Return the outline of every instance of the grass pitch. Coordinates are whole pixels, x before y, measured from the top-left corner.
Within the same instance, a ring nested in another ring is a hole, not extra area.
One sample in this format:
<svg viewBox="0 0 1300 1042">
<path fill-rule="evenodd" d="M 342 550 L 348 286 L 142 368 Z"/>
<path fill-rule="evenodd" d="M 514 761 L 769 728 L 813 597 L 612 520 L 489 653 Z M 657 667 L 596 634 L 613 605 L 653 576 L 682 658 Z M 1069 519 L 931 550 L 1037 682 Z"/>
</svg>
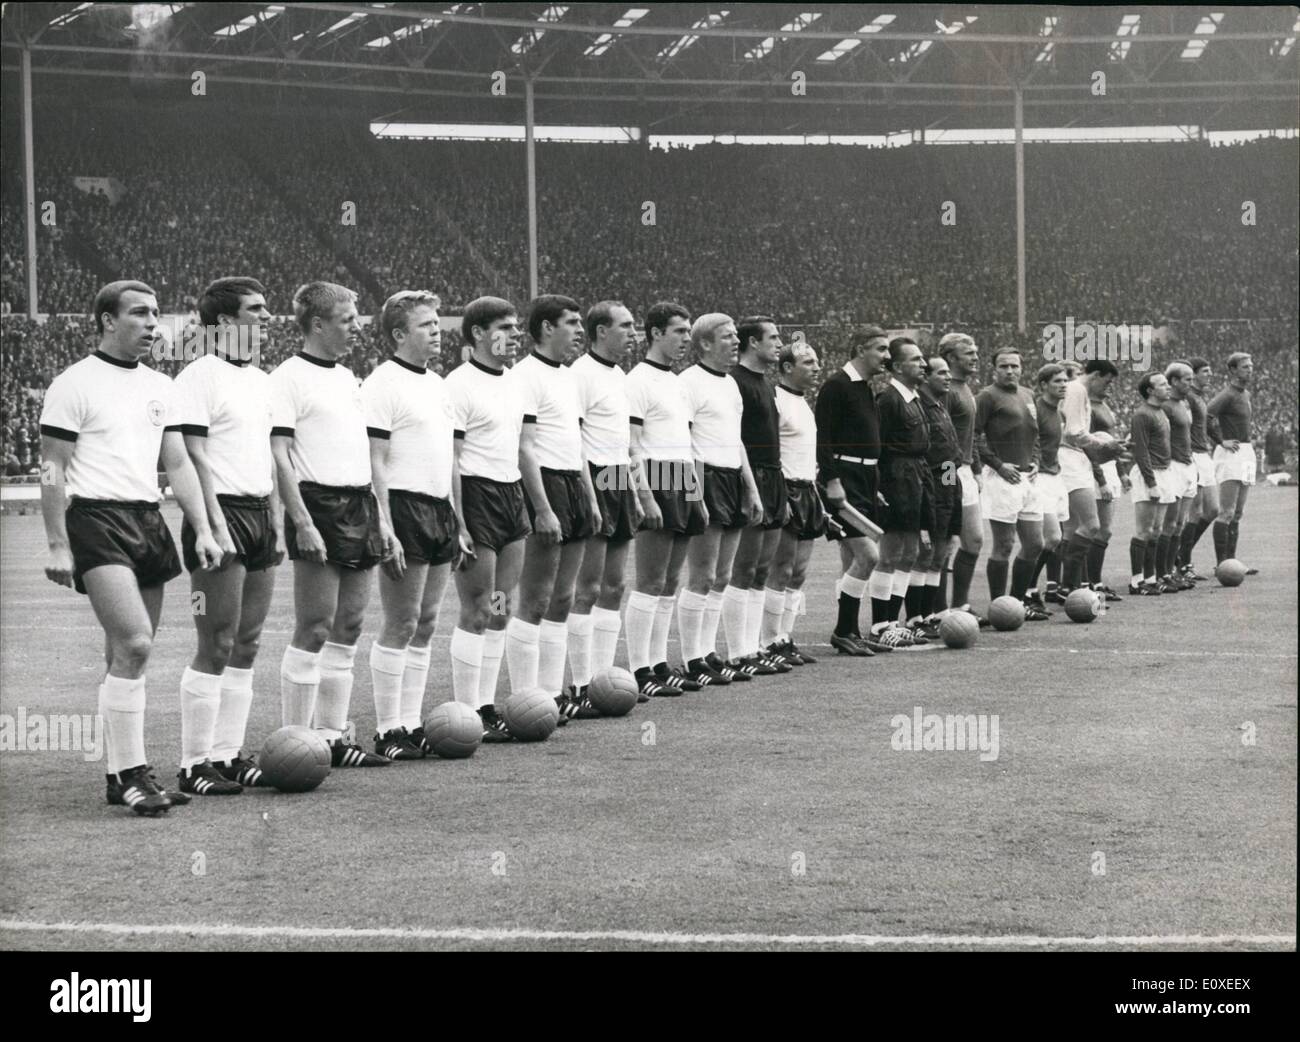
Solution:
<svg viewBox="0 0 1300 1042">
<path fill-rule="evenodd" d="M 824 644 L 833 621 L 834 548 L 817 548 L 796 638 L 821 660 L 787 676 L 651 702 L 619 720 L 576 721 L 543 744 L 482 747 L 473 758 L 334 772 L 315 793 L 295 797 L 256 789 L 236 798 L 202 798 L 155 821 L 104 804 L 102 766 L 73 751 L 0 753 L 0 946 L 11 948 L 238 950 L 520 948 L 1294 948 L 1296 892 L 1296 489 L 1257 488 L 1251 493 L 1239 554 L 1262 571 L 1233 591 L 1211 582 L 1181 596 L 1126 600 L 1093 625 L 1073 625 L 1062 614 L 1006 635 L 984 631 L 972 650 L 899 653 L 864 661 L 839 658 Z M 103 641 L 85 600 L 45 580 L 40 517 L 9 516 L 0 521 L 0 712 L 94 713 Z M 163 778 L 173 776 L 179 748 L 178 678 L 194 649 L 185 578 L 171 585 L 149 673 L 148 749 Z M 894 751 L 892 717 L 924 713 L 998 714 L 1000 753 Z M 278 662 L 291 630 L 291 571 L 283 568 L 262 644 L 249 737 L 254 747 L 279 724 Z M 378 626 L 376 594 L 359 649 L 352 714 L 363 737 L 374 731 L 367 650 Z M 456 609 L 451 589 L 439 626 L 427 705 L 451 697 L 446 648 Z M 1118 589 L 1126 572 L 1131 511 L 1122 507 L 1106 577 Z M 1197 563 L 1208 572 L 1212 551 L 1207 533 Z M 985 602 L 982 562 L 973 591 Z"/>
</svg>

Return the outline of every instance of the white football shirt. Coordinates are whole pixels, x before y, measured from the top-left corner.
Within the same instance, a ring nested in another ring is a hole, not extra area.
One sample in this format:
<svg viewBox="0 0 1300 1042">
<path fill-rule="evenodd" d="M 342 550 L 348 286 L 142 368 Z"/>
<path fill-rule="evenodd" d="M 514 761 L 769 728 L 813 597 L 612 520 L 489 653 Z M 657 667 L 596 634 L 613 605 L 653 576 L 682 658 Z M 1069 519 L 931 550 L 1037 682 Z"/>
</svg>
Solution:
<svg viewBox="0 0 1300 1042">
<path fill-rule="evenodd" d="M 645 359 L 632 369 L 625 381 L 630 422 L 642 428 L 641 445 L 646 458 L 661 461 L 688 461 L 692 459 L 692 448 L 690 423 L 685 396 L 678 377 L 669 367 Z"/>
<path fill-rule="evenodd" d="M 272 396 L 272 434 L 291 434 L 290 460 L 299 479 L 333 487 L 367 487 L 371 479 L 368 439 L 361 401 L 361 388 L 350 370 L 343 366 L 300 353 L 286 360 L 271 374 Z"/>
<path fill-rule="evenodd" d="M 183 433 L 205 437 L 206 456 L 216 492 L 229 495 L 264 497 L 272 492 L 272 457 L 270 447 L 271 415 L 270 375 L 252 364 L 237 364 L 214 355 L 204 355 L 184 368 L 175 381 L 175 422 L 180 424 Z"/>
<path fill-rule="evenodd" d="M 620 367 L 588 352 L 575 360 L 570 368 L 577 387 L 581 420 L 581 430 L 585 456 L 588 461 L 599 466 L 624 465 L 629 462 L 629 411 L 626 390 L 626 375 Z"/>
<path fill-rule="evenodd" d="M 501 482 L 511 483 L 521 480 L 517 457 L 525 412 L 510 369 L 493 370 L 472 358 L 448 374 L 445 385 L 451 405 L 455 436 L 463 440 L 460 459 L 460 469 L 463 476 L 482 477 Z"/>
<path fill-rule="evenodd" d="M 525 421 L 536 425 L 534 448 L 539 465 L 552 470 L 577 471 L 583 467 L 582 442 L 578 388 L 569 368 L 558 362 L 553 362 L 535 352 L 514 365 L 511 374 L 520 395 Z"/>
<path fill-rule="evenodd" d="M 98 351 L 67 368 L 54 379 L 45 393 L 40 421 L 42 435 L 76 443 L 64 477 L 68 496 L 104 500 L 158 502 L 162 499 L 157 475 L 164 430 L 174 419 L 174 385 L 169 377 L 137 363 L 124 363 Z"/>
<path fill-rule="evenodd" d="M 783 474 L 787 479 L 812 482 L 816 476 L 816 462 L 817 430 L 814 412 L 803 395 L 778 385 L 776 393 L 776 400 L 779 422 L 780 457 Z"/>
<path fill-rule="evenodd" d="M 743 412 L 743 399 L 738 385 L 730 374 L 716 371 L 697 363 L 685 370 L 680 378 L 691 427 L 691 437 L 694 457 L 710 466 L 730 468 L 741 468 L 744 452 L 741 436 L 741 420 Z"/>
<path fill-rule="evenodd" d="M 362 385 L 362 397 L 368 436 L 388 439 L 387 482 L 389 488 L 419 493 L 441 499 L 450 498 L 453 451 L 453 423 L 451 409 L 442 377 L 431 371 L 419 368 L 399 359 L 391 358 L 375 369 Z"/>
</svg>

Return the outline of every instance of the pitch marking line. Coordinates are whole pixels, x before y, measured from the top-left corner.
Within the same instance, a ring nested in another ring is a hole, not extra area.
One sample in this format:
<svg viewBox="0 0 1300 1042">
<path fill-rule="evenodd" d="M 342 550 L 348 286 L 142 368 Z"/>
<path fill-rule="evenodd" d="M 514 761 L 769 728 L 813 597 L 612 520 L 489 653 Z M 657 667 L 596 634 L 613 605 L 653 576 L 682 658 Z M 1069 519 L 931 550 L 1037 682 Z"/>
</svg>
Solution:
<svg viewBox="0 0 1300 1042">
<path fill-rule="evenodd" d="M 505 943 L 519 941 L 623 942 L 650 945 L 714 945 L 863 946 L 948 946 L 978 948 L 1039 948 L 1063 945 L 1101 947 L 1116 945 L 1148 947 L 1175 946 L 1215 947 L 1235 944 L 1296 947 L 1296 935 L 1210 935 L 1188 934 L 1127 936 L 1055 937 L 1032 935 L 955 935 L 925 934 L 896 936 L 863 934 L 812 935 L 745 933 L 689 933 L 607 930 L 573 931 L 556 930 L 452 928 L 448 929 L 257 926 L 198 924 L 47 923 L 16 920 L 0 920 L 0 931 L 55 933 L 98 933 L 130 937 L 171 936 L 222 938 L 291 938 L 305 940 L 360 940 L 375 939 Z"/>
</svg>

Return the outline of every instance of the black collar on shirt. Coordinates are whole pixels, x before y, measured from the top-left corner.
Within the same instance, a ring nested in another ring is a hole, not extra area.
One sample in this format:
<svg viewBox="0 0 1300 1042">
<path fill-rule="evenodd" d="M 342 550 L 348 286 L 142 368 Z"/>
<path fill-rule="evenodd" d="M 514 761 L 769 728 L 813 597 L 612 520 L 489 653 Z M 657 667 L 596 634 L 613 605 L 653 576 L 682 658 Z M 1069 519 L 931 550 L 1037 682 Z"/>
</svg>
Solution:
<svg viewBox="0 0 1300 1042">
<path fill-rule="evenodd" d="M 483 364 L 471 356 L 469 363 L 480 370 L 492 376 L 499 376 L 503 375 L 504 369 L 494 369 Z"/>
<path fill-rule="evenodd" d="M 663 371 L 671 371 L 671 367 L 668 365 L 656 362 L 647 357 L 642 361 L 646 364 Z"/>
<path fill-rule="evenodd" d="M 297 357 L 314 365 L 324 368 L 332 368 L 336 366 L 336 361 L 323 359 L 308 354 L 303 351 L 298 351 Z"/>
<path fill-rule="evenodd" d="M 723 378 L 727 375 L 725 372 L 715 370 L 702 362 L 699 362 L 699 367 L 705 371 L 716 377 Z"/>
<path fill-rule="evenodd" d="M 232 356 L 220 355 L 222 360 L 237 367 L 242 368 L 251 364 L 251 358 L 240 358 L 236 356 Z"/>
<path fill-rule="evenodd" d="M 538 350 L 533 350 L 530 355 L 545 364 L 554 368 L 558 368 L 562 367 L 562 363 L 548 358 L 542 355 Z"/>
<path fill-rule="evenodd" d="M 788 387 L 782 383 L 778 383 L 777 386 L 779 389 L 783 390 L 792 395 L 799 397 L 804 397 L 803 393 Z"/>
<path fill-rule="evenodd" d="M 133 369 L 137 368 L 139 364 L 139 360 L 127 361 L 115 358 L 102 351 L 97 349 L 93 356 L 116 367 L 127 369 Z"/>
<path fill-rule="evenodd" d="M 417 366 L 402 359 L 394 355 L 389 359 L 402 367 L 414 373 L 422 375 L 427 372 L 427 369 Z"/>
<path fill-rule="evenodd" d="M 590 358 L 603 365 L 610 368 L 615 368 L 617 364 L 614 361 L 608 360 L 594 352 L 589 350 L 587 353 Z"/>
</svg>

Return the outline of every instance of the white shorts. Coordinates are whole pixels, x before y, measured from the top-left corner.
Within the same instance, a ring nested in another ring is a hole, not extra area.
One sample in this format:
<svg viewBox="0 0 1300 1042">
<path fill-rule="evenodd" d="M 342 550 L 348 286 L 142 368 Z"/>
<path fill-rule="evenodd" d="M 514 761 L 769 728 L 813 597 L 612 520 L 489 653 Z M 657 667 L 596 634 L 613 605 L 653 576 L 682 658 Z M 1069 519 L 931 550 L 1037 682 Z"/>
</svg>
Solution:
<svg viewBox="0 0 1300 1042">
<path fill-rule="evenodd" d="M 1175 486 L 1179 499 L 1194 497 L 1197 491 L 1197 470 L 1194 463 L 1184 463 L 1174 460 L 1170 463 L 1170 471 L 1173 476 Z"/>
<path fill-rule="evenodd" d="M 1154 472 L 1159 504 L 1172 504 L 1179 498 L 1177 482 L 1170 468 L 1156 468 Z M 1135 467 L 1130 495 L 1133 504 L 1152 502 L 1153 497 L 1140 472 Z"/>
<path fill-rule="evenodd" d="M 1082 489 L 1092 489 L 1095 485 L 1091 461 L 1083 451 L 1072 447 L 1062 446 L 1058 452 L 1058 461 L 1060 465 L 1060 477 L 1063 481 L 1067 493 Z"/>
<path fill-rule="evenodd" d="M 1034 479 L 1035 499 L 1035 507 L 1045 515 L 1052 515 L 1062 524 L 1069 519 L 1069 495 L 1065 482 L 1061 474 L 1050 474 L 1039 472 Z"/>
<path fill-rule="evenodd" d="M 1193 461 L 1197 471 L 1197 477 L 1198 487 L 1209 487 L 1217 484 L 1215 476 L 1215 465 L 1208 452 L 1195 452 L 1193 456 Z"/>
<path fill-rule="evenodd" d="M 1101 469 L 1106 483 L 1106 487 L 1110 492 L 1113 498 L 1118 498 L 1122 496 L 1123 490 L 1116 461 L 1109 461 L 1102 464 Z"/>
<path fill-rule="evenodd" d="M 1020 520 L 1038 521 L 1042 518 L 1041 510 L 1038 506 L 1033 482 L 1027 474 L 1022 473 L 1020 482 L 1013 484 L 1002 478 L 996 471 L 986 467 L 983 472 L 984 480 L 981 496 L 981 507 L 984 518 L 993 521 L 1010 524 Z"/>
<path fill-rule="evenodd" d="M 1251 443 L 1243 442 L 1235 453 L 1229 451 L 1221 445 L 1215 447 L 1213 457 L 1216 483 L 1221 484 L 1227 481 L 1237 481 L 1249 486 L 1255 484 L 1257 460 Z"/>
<path fill-rule="evenodd" d="M 963 465 L 958 468 L 958 475 L 961 485 L 961 504 L 963 508 L 974 505 L 979 505 L 981 501 L 980 487 L 970 465 Z"/>
</svg>

